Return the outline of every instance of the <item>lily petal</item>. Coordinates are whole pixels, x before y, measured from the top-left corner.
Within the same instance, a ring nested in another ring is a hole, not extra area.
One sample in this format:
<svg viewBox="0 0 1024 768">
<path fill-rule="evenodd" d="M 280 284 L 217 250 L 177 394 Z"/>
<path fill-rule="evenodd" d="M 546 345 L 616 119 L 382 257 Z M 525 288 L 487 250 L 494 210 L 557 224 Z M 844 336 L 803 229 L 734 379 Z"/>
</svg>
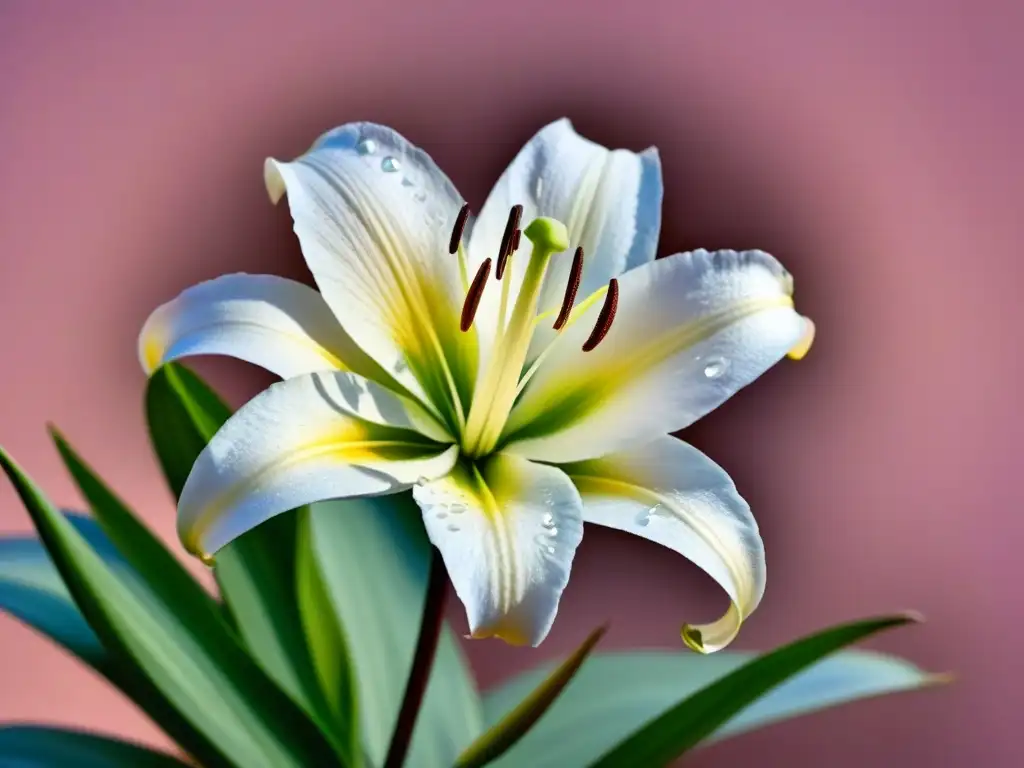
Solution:
<svg viewBox="0 0 1024 768">
<path fill-rule="evenodd" d="M 478 363 L 475 332 L 461 333 L 459 327 L 463 297 L 458 256 L 448 255 L 448 241 L 462 201 L 454 187 L 428 156 L 389 128 L 369 123 L 351 123 L 326 133 L 302 156 L 290 163 L 267 159 L 264 180 L 275 204 L 286 192 L 295 229 L 308 265 L 324 298 L 346 331 L 362 349 L 413 394 L 434 406 L 449 424 L 456 423 L 458 410 L 467 408 Z"/>
<path fill-rule="evenodd" d="M 663 187 L 659 154 L 654 147 L 638 153 L 622 149 L 610 150 L 577 134 L 569 120 L 563 118 L 544 127 L 525 145 L 499 179 L 487 199 L 472 230 L 469 248 L 471 272 L 487 257 L 496 257 L 512 205 L 523 205 L 523 224 L 538 216 L 554 217 L 566 224 L 573 246 L 582 245 L 586 255 L 579 296 L 586 296 L 616 275 L 654 259 L 660 230 Z M 571 251 L 554 260 L 549 268 L 539 306 L 541 312 L 557 309 L 562 300 L 571 265 Z M 499 312 L 500 290 L 486 291 L 478 315 L 484 333 L 490 338 Z M 522 252 L 513 258 L 509 273 L 513 297 L 517 294 L 528 261 L 530 244 L 523 238 Z M 531 356 L 539 351 L 554 336 L 549 327 L 538 329 Z"/>
<path fill-rule="evenodd" d="M 536 464 L 520 458 L 498 454 L 478 466 L 461 463 L 446 477 L 413 487 L 413 496 L 421 508 L 429 539 L 440 550 L 457 594 L 465 606 L 473 638 L 496 636 L 511 644 L 536 646 L 543 640 L 552 625 L 562 591 L 568 582 L 572 560 L 583 534 L 580 497 L 569 478 L 557 468 Z"/>
<path fill-rule="evenodd" d="M 273 384 L 242 407 L 223 425 L 197 459 L 181 493 L 178 509 L 178 533 L 187 550 L 206 557 L 270 517 L 309 503 L 335 498 L 377 495 L 404 490 L 422 477 L 436 478 L 449 472 L 459 453 L 446 434 L 419 405 L 353 373 L 310 373 Z"/>
<path fill-rule="evenodd" d="M 228 355 L 262 367 L 283 378 L 324 370 L 355 370 L 364 375 L 374 375 L 379 369 L 346 334 L 319 293 L 306 285 L 277 276 L 239 273 L 223 276 L 191 287 L 155 310 L 145 322 L 139 338 L 139 358 L 147 375 L 166 362 L 193 355 Z"/>
<path fill-rule="evenodd" d="M 507 450 L 532 459 L 560 463 L 597 457 L 687 427 L 762 374 L 805 339 L 809 321 L 797 314 L 792 305 L 792 278 L 772 256 L 760 251 L 698 251 L 663 258 L 628 272 L 619 279 L 618 311 L 604 341 L 587 353 L 581 350 L 594 325 L 603 302 L 595 302 L 561 334 L 540 364 L 510 416 L 502 442 Z"/>
<path fill-rule="evenodd" d="M 684 626 L 683 638 L 692 649 L 705 653 L 722 649 L 735 637 L 743 620 L 759 605 L 765 586 L 764 548 L 753 515 L 726 472 L 698 450 L 674 438 L 662 436 L 641 448 L 563 467 L 582 494 L 585 521 L 632 533 L 667 547 L 685 556 L 711 576 L 727 593 L 732 601 L 728 612 L 714 623 Z"/>
</svg>

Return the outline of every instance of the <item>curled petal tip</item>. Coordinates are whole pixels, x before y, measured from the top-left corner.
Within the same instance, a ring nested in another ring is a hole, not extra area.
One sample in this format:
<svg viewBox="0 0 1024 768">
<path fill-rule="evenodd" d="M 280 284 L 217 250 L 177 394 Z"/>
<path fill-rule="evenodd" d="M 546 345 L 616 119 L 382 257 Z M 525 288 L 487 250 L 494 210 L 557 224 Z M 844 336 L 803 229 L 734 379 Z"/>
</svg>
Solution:
<svg viewBox="0 0 1024 768">
<path fill-rule="evenodd" d="M 924 623 L 926 620 L 925 616 L 920 612 L 912 610 L 907 610 L 899 613 L 898 615 L 902 616 L 908 623 Z"/>
<path fill-rule="evenodd" d="M 698 653 L 706 655 L 710 651 L 704 646 L 702 634 L 700 630 L 686 623 L 681 629 L 681 637 L 685 645 L 692 650 Z"/>
<path fill-rule="evenodd" d="M 808 318 L 803 318 L 804 322 L 804 328 L 801 336 L 797 343 L 788 351 L 787 357 L 793 360 L 798 361 L 804 358 L 809 351 L 813 343 L 815 336 L 815 324 Z"/>
<path fill-rule="evenodd" d="M 284 195 L 286 191 L 286 186 L 278 168 L 278 161 L 273 158 L 267 158 L 264 163 L 264 182 L 269 197 L 272 204 L 276 205 Z"/>
</svg>

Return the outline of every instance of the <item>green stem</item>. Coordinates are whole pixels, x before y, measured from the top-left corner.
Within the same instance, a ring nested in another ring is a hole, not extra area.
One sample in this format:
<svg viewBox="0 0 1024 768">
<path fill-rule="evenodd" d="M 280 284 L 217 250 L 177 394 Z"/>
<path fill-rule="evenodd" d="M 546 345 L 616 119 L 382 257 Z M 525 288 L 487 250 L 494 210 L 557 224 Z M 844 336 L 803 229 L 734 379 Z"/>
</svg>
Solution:
<svg viewBox="0 0 1024 768">
<path fill-rule="evenodd" d="M 433 547 L 430 567 L 429 580 L 421 625 L 412 666 L 393 735 L 383 768 L 403 768 L 429 679 L 443 625 L 444 611 L 447 595 L 447 572 L 440 552 Z"/>
</svg>

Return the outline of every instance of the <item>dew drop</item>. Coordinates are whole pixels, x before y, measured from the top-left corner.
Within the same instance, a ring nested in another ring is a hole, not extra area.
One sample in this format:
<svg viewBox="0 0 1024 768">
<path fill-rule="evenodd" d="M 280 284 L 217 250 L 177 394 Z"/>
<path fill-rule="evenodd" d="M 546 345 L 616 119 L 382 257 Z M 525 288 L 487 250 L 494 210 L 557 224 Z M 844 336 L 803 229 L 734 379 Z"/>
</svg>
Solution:
<svg viewBox="0 0 1024 768">
<path fill-rule="evenodd" d="M 452 514 L 457 515 L 465 513 L 467 507 L 462 504 L 451 504 L 448 511 Z"/>
<path fill-rule="evenodd" d="M 402 181 L 402 185 L 406 187 L 410 187 L 415 186 L 414 182 L 408 177 L 403 177 Z"/>
<path fill-rule="evenodd" d="M 635 524 L 641 527 L 646 527 L 650 523 L 651 517 L 651 512 L 648 508 L 638 513 L 635 519 Z"/>
<path fill-rule="evenodd" d="M 553 546 L 548 546 L 546 551 L 550 554 L 555 554 L 557 549 Z"/>
<path fill-rule="evenodd" d="M 709 379 L 716 379 L 723 375 L 728 370 L 729 362 L 721 358 L 714 358 L 705 365 L 704 370 L 704 375 Z"/>
<path fill-rule="evenodd" d="M 538 177 L 535 182 L 534 191 L 534 197 L 539 199 L 542 194 L 544 186 L 543 177 L 539 176 Z"/>
<path fill-rule="evenodd" d="M 442 520 L 448 517 L 448 512 L 442 511 L 440 511 L 436 513 L 436 517 L 437 519 Z"/>
<path fill-rule="evenodd" d="M 386 172 L 395 172 L 401 169 L 401 164 L 399 160 L 392 156 L 385 156 L 381 162 L 381 169 Z"/>
<path fill-rule="evenodd" d="M 450 523 L 447 527 L 448 531 L 453 532 L 457 532 L 461 530 L 459 526 L 453 523 Z"/>
<path fill-rule="evenodd" d="M 427 197 L 426 191 L 421 190 L 416 191 L 413 196 L 417 202 L 422 202 L 426 201 Z"/>
<path fill-rule="evenodd" d="M 359 141 L 356 148 L 359 154 L 365 156 L 374 154 L 377 148 L 377 145 L 375 141 L 371 139 L 364 139 Z"/>
<path fill-rule="evenodd" d="M 555 520 L 551 514 L 545 514 L 542 519 L 541 526 L 546 529 L 551 529 L 555 527 Z"/>
<path fill-rule="evenodd" d="M 557 527 L 552 527 L 548 529 L 547 530 L 547 534 L 551 537 L 555 537 L 558 535 L 558 531 Z"/>
</svg>

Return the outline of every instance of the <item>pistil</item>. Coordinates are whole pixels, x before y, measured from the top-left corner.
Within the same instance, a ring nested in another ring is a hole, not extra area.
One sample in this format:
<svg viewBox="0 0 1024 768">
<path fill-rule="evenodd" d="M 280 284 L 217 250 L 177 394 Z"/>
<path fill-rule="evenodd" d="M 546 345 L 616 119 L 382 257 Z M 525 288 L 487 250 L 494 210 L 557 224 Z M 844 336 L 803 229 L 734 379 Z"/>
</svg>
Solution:
<svg viewBox="0 0 1024 768">
<path fill-rule="evenodd" d="M 463 436 L 462 447 L 467 456 L 475 458 L 488 454 L 496 445 L 514 401 L 521 372 L 527 355 L 535 324 L 538 303 L 545 274 L 552 255 L 567 249 L 569 245 L 568 234 L 564 225 L 557 220 L 542 217 L 534 220 L 523 233 L 534 245 L 507 327 L 497 336 L 496 345 L 474 395 Z M 510 254 L 521 206 L 513 209 L 499 255 Z M 499 315 L 499 324 L 504 319 Z"/>
</svg>

